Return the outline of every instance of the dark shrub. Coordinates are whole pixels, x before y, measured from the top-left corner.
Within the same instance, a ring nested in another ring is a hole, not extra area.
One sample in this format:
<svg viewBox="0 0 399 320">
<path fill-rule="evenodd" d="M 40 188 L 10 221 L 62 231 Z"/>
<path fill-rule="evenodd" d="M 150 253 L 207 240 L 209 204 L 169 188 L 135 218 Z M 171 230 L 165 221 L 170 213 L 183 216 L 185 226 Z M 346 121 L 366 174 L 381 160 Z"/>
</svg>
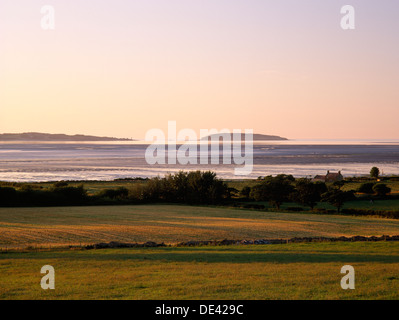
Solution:
<svg viewBox="0 0 399 320">
<path fill-rule="evenodd" d="M 184 172 L 182 171 L 175 174 L 170 174 L 163 178 L 159 178 L 159 177 L 151 179 L 145 184 L 133 186 L 130 190 L 129 195 L 130 199 L 138 199 L 146 202 L 151 201 L 157 201 L 194 204 L 213 204 L 218 203 L 229 197 L 229 192 L 225 183 L 217 178 L 215 173 L 209 171 L 205 172 L 198 171 L 190 172 Z"/>
<path fill-rule="evenodd" d="M 299 212 L 304 211 L 304 208 L 300 207 L 289 207 L 285 209 L 288 211 Z"/>
<path fill-rule="evenodd" d="M 0 187 L 0 205 L 10 205 L 16 202 L 17 195 L 17 191 L 13 188 L 9 187 Z"/>
<path fill-rule="evenodd" d="M 251 190 L 251 188 L 247 186 L 245 187 L 240 191 L 240 195 L 246 198 L 249 198 Z"/>
<path fill-rule="evenodd" d="M 377 184 L 373 187 L 373 191 L 378 194 L 376 195 L 382 196 L 386 196 L 387 194 L 391 193 L 391 188 L 387 187 L 387 185 L 385 184 Z"/>
<path fill-rule="evenodd" d="M 374 183 L 368 182 L 369 183 L 364 183 L 359 187 L 358 191 L 359 193 L 370 194 L 374 194 L 374 189 L 373 191 Z"/>
<path fill-rule="evenodd" d="M 46 192 L 48 197 L 53 197 L 55 196 L 57 204 L 72 205 L 80 204 L 84 203 L 87 199 L 87 192 L 84 188 L 83 185 L 81 185 L 77 187 L 69 187 L 53 188 L 50 192 Z"/>
<path fill-rule="evenodd" d="M 122 187 L 115 189 L 108 189 L 102 190 L 96 195 L 102 198 L 108 198 L 113 200 L 118 199 L 118 200 L 125 199 L 128 197 L 129 191 L 127 188 Z"/>
<path fill-rule="evenodd" d="M 67 187 L 68 185 L 68 183 L 64 181 L 61 181 L 54 183 L 54 188 L 58 188 Z"/>
</svg>

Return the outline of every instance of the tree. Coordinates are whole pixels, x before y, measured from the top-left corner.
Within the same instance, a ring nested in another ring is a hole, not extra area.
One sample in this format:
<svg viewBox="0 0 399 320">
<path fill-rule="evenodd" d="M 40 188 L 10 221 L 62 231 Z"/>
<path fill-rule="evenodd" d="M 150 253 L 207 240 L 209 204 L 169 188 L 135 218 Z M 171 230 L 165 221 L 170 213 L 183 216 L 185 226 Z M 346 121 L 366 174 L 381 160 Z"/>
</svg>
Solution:
<svg viewBox="0 0 399 320">
<path fill-rule="evenodd" d="M 320 195 L 321 195 L 328 191 L 328 189 L 326 185 L 326 183 L 318 181 L 319 182 L 315 182 L 314 184 L 318 191 Z"/>
<path fill-rule="evenodd" d="M 209 171 L 197 171 L 193 172 L 189 172 L 187 175 L 188 191 L 188 203 L 209 203 L 213 204 L 219 202 L 225 198 L 228 194 L 227 189 L 227 185 L 222 181 L 216 178 L 216 173 Z"/>
<path fill-rule="evenodd" d="M 233 197 L 238 197 L 240 194 L 239 190 L 235 188 L 231 187 L 228 187 L 227 190 L 227 199 L 231 199 Z"/>
<path fill-rule="evenodd" d="M 280 174 L 276 176 L 275 179 L 280 181 L 295 182 L 295 177 L 294 179 L 293 175 Z M 268 177 L 269 179 L 271 178 L 269 177 Z"/>
<path fill-rule="evenodd" d="M 246 198 L 249 198 L 251 192 L 251 188 L 249 186 L 245 186 L 240 192 L 240 195 Z"/>
<path fill-rule="evenodd" d="M 327 192 L 322 195 L 322 201 L 327 202 L 336 207 L 337 208 L 337 212 L 340 213 L 341 209 L 343 206 L 345 202 L 355 199 L 355 197 L 353 191 L 343 191 L 334 187 Z"/>
<path fill-rule="evenodd" d="M 187 172 L 181 171 L 175 174 L 170 174 L 162 178 L 159 177 L 150 179 L 146 184 L 130 189 L 130 195 L 132 199 L 147 201 L 160 201 L 195 204 L 213 204 L 218 203 L 229 197 L 229 194 L 227 186 L 223 181 L 216 178 L 216 173 L 209 171 L 203 172 L 199 171 Z"/>
<path fill-rule="evenodd" d="M 387 187 L 387 185 L 385 184 L 377 184 L 373 187 L 373 191 L 379 196 L 383 196 L 383 197 L 390 193 L 391 193 L 391 188 Z"/>
<path fill-rule="evenodd" d="M 333 182 L 333 186 L 339 189 L 340 189 L 345 185 L 345 181 L 341 180 L 343 181 L 337 181 Z"/>
<path fill-rule="evenodd" d="M 309 206 L 312 210 L 315 206 L 321 199 L 321 194 L 325 192 L 326 190 L 325 184 L 323 182 L 322 184 L 318 183 L 317 184 L 312 182 L 308 179 L 299 179 L 296 184 L 295 191 L 292 195 L 292 199 L 297 202 L 303 205 Z M 324 188 L 321 186 L 324 185 Z"/>
<path fill-rule="evenodd" d="M 276 177 L 267 176 L 263 182 L 257 185 L 252 188 L 250 196 L 257 201 L 267 201 L 278 209 L 280 209 L 282 203 L 288 200 L 290 195 L 294 190 L 294 189 L 291 183 L 291 178 L 286 176 L 281 175 Z"/>
<path fill-rule="evenodd" d="M 374 189 L 373 191 L 374 183 L 364 183 L 358 188 L 358 192 L 360 193 L 369 194 L 374 194 Z"/>
<path fill-rule="evenodd" d="M 373 179 L 374 178 L 378 179 L 380 172 L 379 168 L 375 167 L 373 167 L 370 171 L 370 175 Z"/>
</svg>

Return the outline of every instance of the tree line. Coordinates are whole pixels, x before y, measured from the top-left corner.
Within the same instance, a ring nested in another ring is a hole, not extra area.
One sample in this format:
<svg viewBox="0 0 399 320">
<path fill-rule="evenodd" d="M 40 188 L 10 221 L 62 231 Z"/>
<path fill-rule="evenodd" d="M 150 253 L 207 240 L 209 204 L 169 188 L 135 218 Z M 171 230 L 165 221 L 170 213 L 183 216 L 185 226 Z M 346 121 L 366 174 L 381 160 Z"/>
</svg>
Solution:
<svg viewBox="0 0 399 320">
<path fill-rule="evenodd" d="M 253 187 L 250 191 L 246 189 L 246 194 L 249 191 L 249 199 L 252 199 L 256 201 L 267 201 L 272 205 L 279 209 L 284 202 L 294 202 L 309 207 L 313 210 L 317 203 L 322 202 L 327 202 L 336 207 L 339 213 L 345 201 L 355 200 L 355 191 L 343 191 L 341 187 L 345 184 L 341 181 L 337 182 L 328 187 L 324 182 L 313 182 L 309 179 L 306 178 L 296 179 L 291 175 L 286 175 L 282 174 L 275 177 L 271 176 L 266 177 L 257 185 Z"/>
<path fill-rule="evenodd" d="M 38 186 L 26 185 L 22 185 L 22 187 L 0 187 L 0 206 L 58 206 L 108 204 L 148 203 L 163 202 L 191 204 L 216 204 L 224 202 L 229 196 L 227 185 L 221 180 L 217 178 L 215 173 L 208 171 L 203 172 L 199 171 L 187 172 L 182 172 L 167 175 L 163 178 L 158 177 L 147 180 L 145 183 L 138 183 L 128 189 L 124 187 L 113 189 L 104 189 L 93 195 L 89 195 L 87 191 L 82 184 L 76 187 L 71 186 L 66 182 L 57 182 L 50 188 L 42 188 Z"/>
<path fill-rule="evenodd" d="M 339 213 L 345 202 L 356 199 L 355 192 L 384 197 L 392 191 L 385 184 L 377 183 L 363 183 L 357 191 L 342 191 L 345 181 L 339 181 L 327 186 L 324 182 L 313 182 L 307 178 L 296 179 L 291 175 L 280 174 L 274 177 L 270 176 L 263 178 L 253 187 L 246 186 L 240 191 L 228 187 L 225 182 L 217 178 L 216 173 L 209 171 L 198 171 L 186 172 L 182 171 L 177 173 L 149 179 L 141 183 L 137 183 L 128 188 L 123 187 L 110 189 L 103 189 L 95 194 L 89 195 L 83 184 L 74 187 L 65 182 L 58 182 L 49 188 L 36 187 L 29 185 L 0 187 L 0 206 L 60 206 L 83 205 L 120 204 L 151 203 L 211 204 L 227 204 L 238 200 L 262 202 L 266 201 L 279 210 L 284 202 L 294 202 L 309 207 L 312 211 L 319 202 L 326 202 L 336 207 Z"/>
</svg>

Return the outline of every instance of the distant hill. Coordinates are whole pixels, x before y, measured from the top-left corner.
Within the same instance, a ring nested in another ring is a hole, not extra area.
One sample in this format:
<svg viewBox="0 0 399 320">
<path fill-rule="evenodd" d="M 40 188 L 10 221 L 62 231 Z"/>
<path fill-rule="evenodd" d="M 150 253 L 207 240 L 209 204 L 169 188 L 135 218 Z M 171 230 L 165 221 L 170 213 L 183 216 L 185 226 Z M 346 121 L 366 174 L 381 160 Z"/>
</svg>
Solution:
<svg viewBox="0 0 399 320">
<path fill-rule="evenodd" d="M 30 132 L 28 133 L 22 133 L 12 134 L 8 133 L 0 134 L 0 141 L 134 141 L 133 139 L 129 139 L 108 137 L 103 137 L 84 135 L 77 135 L 55 134 Z"/>
<path fill-rule="evenodd" d="M 257 134 L 253 134 L 253 140 L 256 141 L 285 141 L 289 139 L 283 137 L 272 135 Z M 206 140 L 213 137 L 220 137 L 220 134 L 213 134 L 215 135 L 211 135 L 201 138 L 201 140 Z M 241 140 L 245 141 L 245 135 L 243 132 L 241 135 Z M 232 135 L 231 138 L 232 140 Z"/>
</svg>

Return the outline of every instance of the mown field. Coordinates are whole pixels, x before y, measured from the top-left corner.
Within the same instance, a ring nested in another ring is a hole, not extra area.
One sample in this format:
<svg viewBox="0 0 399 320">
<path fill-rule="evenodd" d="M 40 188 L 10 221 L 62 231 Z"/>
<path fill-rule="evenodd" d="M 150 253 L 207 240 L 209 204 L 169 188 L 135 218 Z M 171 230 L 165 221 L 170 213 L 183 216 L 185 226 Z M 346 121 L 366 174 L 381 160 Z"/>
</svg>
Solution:
<svg viewBox="0 0 399 320">
<path fill-rule="evenodd" d="M 390 242 L 360 243 L 320 243 L 273 245 L 216 247 L 178 248 L 117 249 L 16 253 L 0 254 L 0 299 L 208 299 L 399 299 L 399 243 Z M 353 265 L 356 273 L 356 290 L 343 290 L 340 285 L 342 275 L 340 271 L 343 265 Z M 49 264 L 55 268 L 55 290 L 42 290 L 40 286 L 41 267 Z"/>
<path fill-rule="evenodd" d="M 39 208 L 0 208 L 0 248 L 23 248 L 28 246 L 41 247 L 89 244 L 114 241 L 127 242 L 143 242 L 150 241 L 172 243 L 183 241 L 198 240 L 248 239 L 308 237 L 318 236 L 331 237 L 361 235 L 366 236 L 399 235 L 399 220 L 381 219 L 376 218 L 296 213 L 268 212 L 223 208 L 169 205 L 139 205 L 131 206 L 65 207 Z"/>
</svg>

